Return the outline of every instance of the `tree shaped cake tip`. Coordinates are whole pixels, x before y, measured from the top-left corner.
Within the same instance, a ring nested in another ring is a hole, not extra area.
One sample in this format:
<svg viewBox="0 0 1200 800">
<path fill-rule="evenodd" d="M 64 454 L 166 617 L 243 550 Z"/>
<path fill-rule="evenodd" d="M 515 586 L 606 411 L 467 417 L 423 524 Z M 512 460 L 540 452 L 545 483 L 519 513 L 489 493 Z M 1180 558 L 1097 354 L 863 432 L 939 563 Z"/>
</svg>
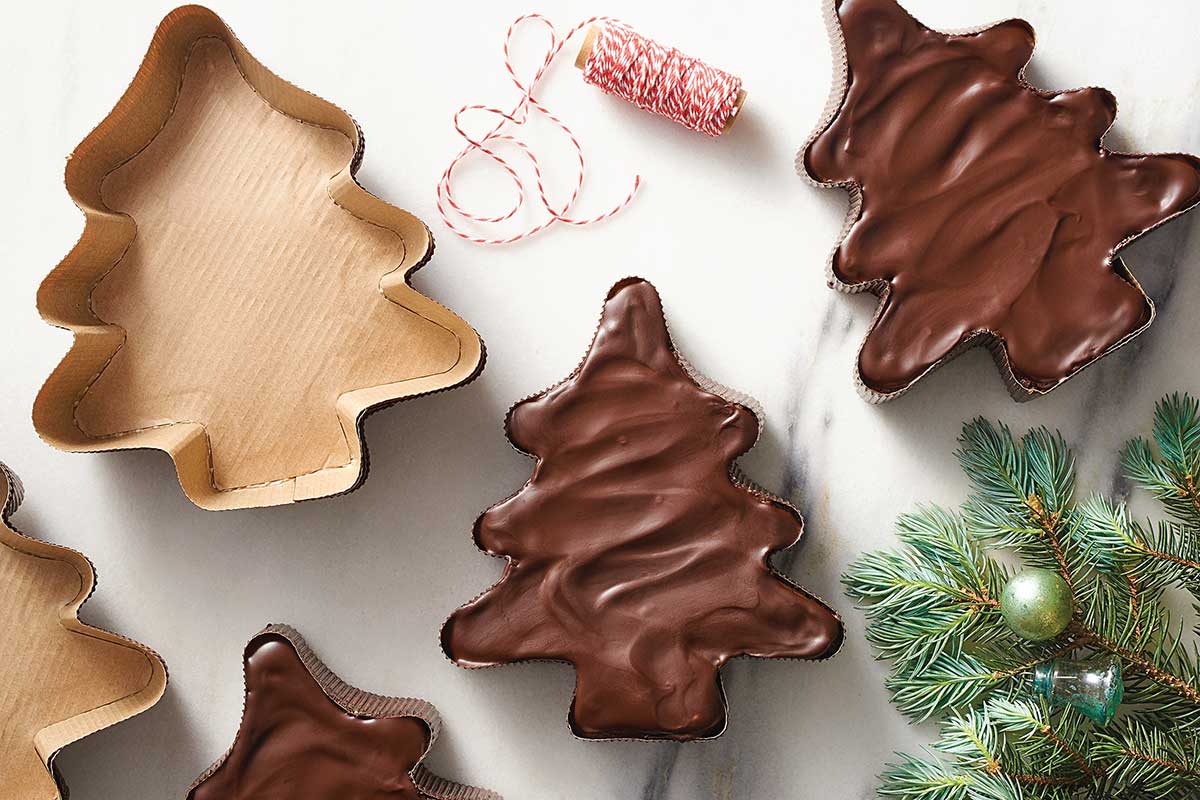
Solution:
<svg viewBox="0 0 1200 800">
<path fill-rule="evenodd" d="M 1116 99 L 1104 88 L 1042 91 L 1025 82 L 1024 69 L 1034 50 L 1034 30 L 1025 20 L 1011 20 L 972 32 L 949 34 L 926 28 L 893 0 L 836 0 L 833 37 L 846 65 L 829 111 L 797 162 L 801 172 L 819 184 L 850 189 L 851 205 L 846 230 L 831 259 L 831 284 L 846 291 L 871 291 L 882 299 L 858 358 L 859 385 L 874 402 L 895 397 L 969 345 L 987 343 L 1018 400 L 1043 394 L 1147 328 L 1154 315 L 1153 304 L 1117 255 L 1125 244 L 1200 203 L 1200 159 L 1184 154 L 1123 154 L 1107 149 L 1101 141 L 1116 116 Z"/>
<path fill-rule="evenodd" d="M 452 615 L 441 631 L 446 655 L 463 667 L 483 667 L 530 660 L 566 661 L 576 669 L 576 689 L 569 718 L 572 731 L 582 738 L 698 739 L 720 735 L 726 723 L 726 703 L 719 676 L 720 667 L 732 657 L 823 659 L 835 654 L 843 639 L 842 621 L 825 604 L 774 571 L 766 559 L 799 540 L 803 523 L 795 508 L 735 478 L 734 462 L 756 442 L 760 422 L 751 408 L 728 399 L 692 372 L 674 350 L 656 289 L 643 278 L 621 280 L 608 294 L 593 344 L 578 369 L 563 382 L 513 407 L 506 428 L 513 445 L 538 459 L 534 474 L 520 492 L 481 515 L 474 529 L 479 548 L 508 562 L 500 582 Z"/>
<path fill-rule="evenodd" d="M 490 790 L 450 782 L 430 773 L 421 763 L 439 733 L 441 721 L 436 709 L 424 700 L 373 695 L 346 684 L 320 661 L 297 631 L 287 625 L 270 625 L 250 640 L 245 651 L 246 702 L 240 727 L 231 749 L 192 784 L 187 800 L 292 800 L 301 796 L 315 800 L 374 800 L 385 797 L 400 800 L 503 800 Z"/>
</svg>

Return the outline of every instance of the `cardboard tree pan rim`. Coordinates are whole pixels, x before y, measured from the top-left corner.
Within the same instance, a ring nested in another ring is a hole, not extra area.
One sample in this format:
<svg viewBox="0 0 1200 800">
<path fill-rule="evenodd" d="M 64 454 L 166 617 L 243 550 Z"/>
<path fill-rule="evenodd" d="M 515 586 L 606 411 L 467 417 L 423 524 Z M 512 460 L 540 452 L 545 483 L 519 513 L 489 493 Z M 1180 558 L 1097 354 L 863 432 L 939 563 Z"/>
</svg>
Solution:
<svg viewBox="0 0 1200 800">
<path fill-rule="evenodd" d="M 18 533 L 9 520 L 22 500 L 22 487 L 14 473 L 0 463 L 0 593 L 0 602 L 7 611 L 0 618 L 0 667 L 0 695 L 12 701 L 5 703 L 7 717 L 0 733 L 0 796 L 44 800 L 67 797 L 67 786 L 53 763 L 65 746 L 148 710 L 160 700 L 167 686 L 167 669 L 156 652 L 125 637 L 84 624 L 78 617 L 79 609 L 90 597 L 96 585 L 94 568 L 88 558 L 79 552 Z"/>
<path fill-rule="evenodd" d="M 65 187 L 86 218 L 81 239 L 38 289 L 37 307 L 46 322 L 73 332 L 72 347 L 41 389 L 33 408 L 33 425 L 47 444 L 72 453 L 155 448 L 171 456 L 183 491 L 195 505 L 212 510 L 279 505 L 353 491 L 367 478 L 368 458 L 362 427 L 367 413 L 403 400 L 464 385 L 480 374 L 486 356 L 481 338 L 463 319 L 410 287 L 411 277 L 433 254 L 432 234 L 421 220 L 365 191 L 355 177 L 363 155 L 363 133 L 346 111 L 277 77 L 251 55 L 214 11 L 186 5 L 169 13 L 159 26 L 133 81 L 107 117 L 79 144 L 66 165 Z"/>
</svg>

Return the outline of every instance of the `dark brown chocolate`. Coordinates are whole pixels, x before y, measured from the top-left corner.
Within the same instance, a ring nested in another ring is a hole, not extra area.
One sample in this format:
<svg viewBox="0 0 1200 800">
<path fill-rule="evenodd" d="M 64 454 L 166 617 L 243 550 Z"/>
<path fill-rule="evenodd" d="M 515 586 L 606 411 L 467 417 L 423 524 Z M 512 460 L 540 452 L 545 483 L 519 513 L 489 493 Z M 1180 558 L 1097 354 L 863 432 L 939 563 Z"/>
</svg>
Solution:
<svg viewBox="0 0 1200 800">
<path fill-rule="evenodd" d="M 859 356 L 859 375 L 868 389 L 884 397 L 900 392 L 977 336 L 988 339 L 1019 390 L 1031 394 L 1047 391 L 1145 328 L 1153 316 L 1151 303 L 1114 254 L 1129 241 L 1200 202 L 1200 160 L 1188 155 L 1125 155 L 1106 150 L 1100 140 L 1115 118 L 1116 100 L 1103 88 L 1048 93 L 1031 88 L 1022 75 L 1034 48 L 1034 29 L 1024 20 L 1010 20 L 972 34 L 951 35 L 926 28 L 892 0 L 838 0 L 836 8 L 845 44 L 849 80 L 840 107 L 804 152 L 804 169 L 816 181 L 861 189 L 861 209 L 833 258 L 833 276 L 844 288 L 873 290 L 883 301 Z"/>
<path fill-rule="evenodd" d="M 453 798 L 457 800 L 500 800 L 492 792 L 443 781 L 419 766 L 439 726 L 436 711 L 424 701 L 371 695 L 344 684 L 323 665 L 295 631 L 285 626 L 271 626 L 251 640 L 245 651 L 246 700 L 242 723 L 231 750 L 193 785 L 188 800 L 294 800 L 301 797 L 313 800 L 420 800 L 424 798 Z"/>
<path fill-rule="evenodd" d="M 727 713 L 718 670 L 733 656 L 812 659 L 830 657 L 842 644 L 842 623 L 827 606 L 770 569 L 768 556 L 797 542 L 803 523 L 794 507 L 735 481 L 730 474 L 735 459 L 754 445 L 760 428 L 755 413 L 700 386 L 675 353 L 655 289 L 642 279 L 620 281 L 609 293 L 598 332 L 582 365 L 564 382 L 513 407 L 506 430 L 515 446 L 539 459 L 532 477 L 519 493 L 480 516 L 474 535 L 480 549 L 509 560 L 501 581 L 449 618 L 441 638 L 447 655 L 462 667 L 481 667 L 541 658 L 571 662 L 578 673 L 569 725 L 578 736 L 690 739 L 714 736 L 723 730 Z"/>
</svg>

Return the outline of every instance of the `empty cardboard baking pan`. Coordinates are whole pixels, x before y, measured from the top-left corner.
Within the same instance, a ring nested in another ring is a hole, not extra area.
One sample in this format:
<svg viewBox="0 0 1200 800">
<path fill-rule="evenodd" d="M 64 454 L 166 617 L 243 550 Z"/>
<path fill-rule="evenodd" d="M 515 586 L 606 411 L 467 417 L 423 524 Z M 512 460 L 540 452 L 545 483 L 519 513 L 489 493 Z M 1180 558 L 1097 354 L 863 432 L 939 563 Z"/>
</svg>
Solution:
<svg viewBox="0 0 1200 800">
<path fill-rule="evenodd" d="M 47 322 L 72 330 L 75 342 L 36 399 L 32 418 L 41 437 L 59 449 L 81 452 L 155 447 L 171 455 L 186 495 L 201 508 L 218 509 L 277 505 L 350 491 L 364 480 L 367 468 L 361 421 L 369 411 L 389 403 L 461 385 L 479 374 L 484 358 L 480 337 L 462 319 L 412 288 L 407 280 L 432 254 L 432 237 L 422 221 L 366 192 L 354 179 L 363 154 L 363 135 L 348 113 L 278 78 L 250 55 L 220 18 L 206 8 L 187 5 L 163 20 L 132 83 L 113 110 L 73 153 L 66 169 L 66 188 L 87 219 L 82 238 L 39 288 L 38 307 Z"/>
<path fill-rule="evenodd" d="M 54 763 L 59 752 L 68 745 L 154 707 L 167 687 L 165 664 L 154 651 L 121 636 L 81 623 L 77 613 L 95 588 L 95 572 L 90 561 L 81 553 L 20 534 L 10 522 L 22 499 L 22 485 L 11 471 L 0 463 L 0 608 L 0 774 L 0 797 L 42 800 L 67 797 L 67 788 Z"/>
</svg>

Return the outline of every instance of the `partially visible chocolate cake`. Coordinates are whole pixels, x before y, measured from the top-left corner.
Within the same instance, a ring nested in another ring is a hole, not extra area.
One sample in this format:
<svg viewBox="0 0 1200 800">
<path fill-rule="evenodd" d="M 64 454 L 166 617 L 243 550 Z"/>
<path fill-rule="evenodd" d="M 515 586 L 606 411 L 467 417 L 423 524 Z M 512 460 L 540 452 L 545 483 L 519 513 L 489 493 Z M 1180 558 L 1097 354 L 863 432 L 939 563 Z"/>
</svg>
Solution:
<svg viewBox="0 0 1200 800">
<path fill-rule="evenodd" d="M 420 764 L 438 731 L 440 720 L 434 707 L 422 700 L 376 696 L 348 686 L 320 662 L 294 628 L 273 624 L 249 641 L 245 651 L 246 699 L 242 722 L 231 749 L 191 786 L 187 800 L 444 800 L 502 800 L 490 791 L 451 783 L 429 773 Z"/>
<path fill-rule="evenodd" d="M 971 343 L 988 342 L 1019 398 L 1045 393 L 1146 328 L 1153 317 L 1153 305 L 1116 255 L 1127 242 L 1200 203 L 1200 160 L 1190 155 L 1127 155 L 1107 150 L 1100 141 L 1116 117 L 1116 100 L 1098 87 L 1056 93 L 1033 88 L 1024 80 L 1024 69 L 1034 50 L 1034 29 L 1024 20 L 1012 20 L 971 33 L 945 34 L 922 25 L 893 0 L 836 0 L 835 5 L 846 62 L 844 93 L 803 153 L 803 170 L 816 182 L 852 189 L 851 222 L 832 259 L 832 279 L 840 289 L 875 292 L 882 301 L 859 356 L 858 375 L 872 400 L 890 399 Z"/>
</svg>

